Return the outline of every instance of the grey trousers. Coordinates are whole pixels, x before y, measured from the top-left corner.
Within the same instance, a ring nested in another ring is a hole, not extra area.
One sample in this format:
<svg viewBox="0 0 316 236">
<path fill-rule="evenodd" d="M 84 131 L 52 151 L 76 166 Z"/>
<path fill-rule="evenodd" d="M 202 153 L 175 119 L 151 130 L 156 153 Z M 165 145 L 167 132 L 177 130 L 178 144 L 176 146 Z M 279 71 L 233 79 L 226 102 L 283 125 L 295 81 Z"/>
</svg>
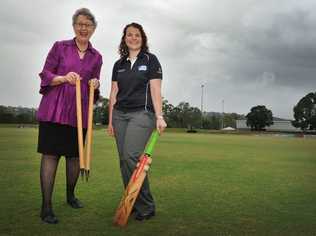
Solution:
<svg viewBox="0 0 316 236">
<path fill-rule="evenodd" d="M 143 152 L 152 132 L 155 127 L 155 117 L 153 113 L 147 111 L 125 112 L 114 109 L 112 119 L 116 142 L 120 161 L 120 168 L 123 181 L 125 188 L 128 184 L 131 176 L 136 167 L 136 165 L 140 156 Z M 145 179 L 139 195 L 135 203 L 134 208 L 138 213 L 148 213 L 155 210 L 155 204 L 149 186 L 148 175 Z"/>
</svg>

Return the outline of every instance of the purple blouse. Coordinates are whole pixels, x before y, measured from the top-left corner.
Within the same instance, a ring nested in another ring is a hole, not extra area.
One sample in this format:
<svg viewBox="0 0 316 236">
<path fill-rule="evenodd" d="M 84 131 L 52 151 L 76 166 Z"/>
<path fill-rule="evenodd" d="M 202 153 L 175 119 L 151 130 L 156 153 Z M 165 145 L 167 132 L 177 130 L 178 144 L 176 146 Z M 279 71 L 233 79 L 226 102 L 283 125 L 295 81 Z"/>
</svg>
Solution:
<svg viewBox="0 0 316 236">
<path fill-rule="evenodd" d="M 39 92 L 43 95 L 37 112 L 37 121 L 47 121 L 56 123 L 69 125 L 73 127 L 77 127 L 76 104 L 76 91 L 75 86 L 68 83 L 63 83 L 56 86 L 51 86 L 50 84 L 53 78 L 59 75 L 62 76 L 72 71 L 77 73 L 82 77 L 81 84 L 82 108 L 82 113 L 83 127 L 87 129 L 88 103 L 88 80 L 95 78 L 99 79 L 102 62 L 102 57 L 100 53 L 89 44 L 87 51 L 82 59 L 80 59 L 74 39 L 73 40 L 59 41 L 54 44 L 47 57 L 43 70 L 39 75 L 41 79 L 41 87 Z M 99 90 L 96 90 L 95 93 L 98 97 Z"/>
</svg>

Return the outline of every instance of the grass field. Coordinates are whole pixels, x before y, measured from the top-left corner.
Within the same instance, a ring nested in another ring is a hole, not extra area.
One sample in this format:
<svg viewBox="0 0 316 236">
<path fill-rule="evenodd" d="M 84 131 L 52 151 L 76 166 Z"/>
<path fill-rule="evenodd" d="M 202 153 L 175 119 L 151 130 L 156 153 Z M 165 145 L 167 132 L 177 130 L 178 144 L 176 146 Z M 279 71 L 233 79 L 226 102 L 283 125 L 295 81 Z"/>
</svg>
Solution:
<svg viewBox="0 0 316 236">
<path fill-rule="evenodd" d="M 291 138 L 268 136 L 208 134 L 165 133 L 160 139 L 154 152 L 152 168 L 150 174 L 151 188 L 157 204 L 157 215 L 150 221 L 138 222 L 131 218 L 127 228 L 123 229 L 112 226 L 112 217 L 123 192 L 114 140 L 106 135 L 102 129 L 94 132 L 94 146 L 92 168 L 92 175 L 88 183 L 79 180 L 77 191 L 77 195 L 85 205 L 84 209 L 74 210 L 65 204 L 65 162 L 62 158 L 57 173 L 54 195 L 54 210 L 60 221 L 59 225 L 48 225 L 41 222 L 39 216 L 40 201 L 39 172 L 40 156 L 36 153 L 37 129 L 33 128 L 20 129 L 1 126 L 0 131 L 0 187 L 1 191 L 0 198 L 1 209 L 0 214 L 0 235 L 196 235 L 316 235 L 316 139 Z"/>
</svg>

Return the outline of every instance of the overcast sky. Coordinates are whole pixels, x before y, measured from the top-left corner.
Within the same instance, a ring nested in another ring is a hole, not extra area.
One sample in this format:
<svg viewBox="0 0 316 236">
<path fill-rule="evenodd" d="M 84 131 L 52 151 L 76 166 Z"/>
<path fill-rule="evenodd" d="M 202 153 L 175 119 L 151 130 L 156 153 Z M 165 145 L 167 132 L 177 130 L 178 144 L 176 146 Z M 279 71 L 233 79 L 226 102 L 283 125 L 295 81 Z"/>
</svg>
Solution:
<svg viewBox="0 0 316 236">
<path fill-rule="evenodd" d="M 118 58 L 117 49 L 124 26 L 132 21 L 142 24 L 148 37 L 150 51 L 156 55 L 162 64 L 163 74 L 163 96 L 175 106 L 182 101 L 188 102 L 193 106 L 201 107 L 201 85 L 204 84 L 204 111 L 222 111 L 222 103 L 224 99 L 224 111 L 247 114 L 252 106 L 264 105 L 273 112 L 274 116 L 293 119 L 292 109 L 299 99 L 308 93 L 316 90 L 316 0 L 310 0 L 203 0 L 167 0 L 140 0 L 134 1 L 108 0 L 64 1 L 45 0 L 31 1 L 1 0 L 0 17 L 0 57 L 1 85 L 0 105 L 37 107 L 41 98 L 38 92 L 40 83 L 38 74 L 42 69 L 47 53 L 55 41 L 69 39 L 74 36 L 70 20 L 75 10 L 82 7 L 87 7 L 96 15 L 98 26 L 91 40 L 92 44 L 103 56 L 103 65 L 101 75 L 101 94 L 108 98 L 111 79 L 112 66 Z"/>
</svg>

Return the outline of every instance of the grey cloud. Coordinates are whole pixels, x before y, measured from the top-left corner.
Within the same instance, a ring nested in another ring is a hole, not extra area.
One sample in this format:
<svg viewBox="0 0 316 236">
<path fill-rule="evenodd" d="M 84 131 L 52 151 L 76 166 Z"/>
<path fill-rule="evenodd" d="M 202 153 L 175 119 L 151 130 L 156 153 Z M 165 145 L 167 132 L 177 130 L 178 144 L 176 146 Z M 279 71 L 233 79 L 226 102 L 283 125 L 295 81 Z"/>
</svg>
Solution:
<svg viewBox="0 0 316 236">
<path fill-rule="evenodd" d="M 30 5 L 14 1 L 3 1 L 0 13 L 1 46 L 0 53 L 7 56 L 0 67 L 3 80 L 9 85 L 7 90 L 0 95 L 1 103 L 12 105 L 21 105 L 36 106 L 40 98 L 38 94 L 38 73 L 41 69 L 48 51 L 54 41 L 72 37 L 71 17 L 75 9 L 85 6 L 93 11 L 99 23 L 97 30 L 92 40 L 93 44 L 103 54 L 104 64 L 102 71 L 102 95 L 108 96 L 112 65 L 118 56 L 117 49 L 123 27 L 133 21 L 141 23 L 147 33 L 151 51 L 157 55 L 164 68 L 163 96 L 175 105 L 184 100 L 195 106 L 200 106 L 201 84 L 205 84 L 205 109 L 211 111 L 221 111 L 221 101 L 225 99 L 225 112 L 247 113 L 253 105 L 264 104 L 270 107 L 275 115 L 292 119 L 292 108 L 299 98 L 316 88 L 315 72 L 316 42 L 316 5 L 314 1 L 274 0 L 260 1 L 252 0 L 232 1 L 228 0 L 216 1 L 199 0 L 195 1 L 174 0 L 170 1 L 150 1 L 142 0 L 134 2 L 126 1 L 38 1 L 34 4 Z M 21 94 L 19 99 L 9 96 L 17 91 Z M 21 75 L 27 87 L 21 88 Z"/>
</svg>

